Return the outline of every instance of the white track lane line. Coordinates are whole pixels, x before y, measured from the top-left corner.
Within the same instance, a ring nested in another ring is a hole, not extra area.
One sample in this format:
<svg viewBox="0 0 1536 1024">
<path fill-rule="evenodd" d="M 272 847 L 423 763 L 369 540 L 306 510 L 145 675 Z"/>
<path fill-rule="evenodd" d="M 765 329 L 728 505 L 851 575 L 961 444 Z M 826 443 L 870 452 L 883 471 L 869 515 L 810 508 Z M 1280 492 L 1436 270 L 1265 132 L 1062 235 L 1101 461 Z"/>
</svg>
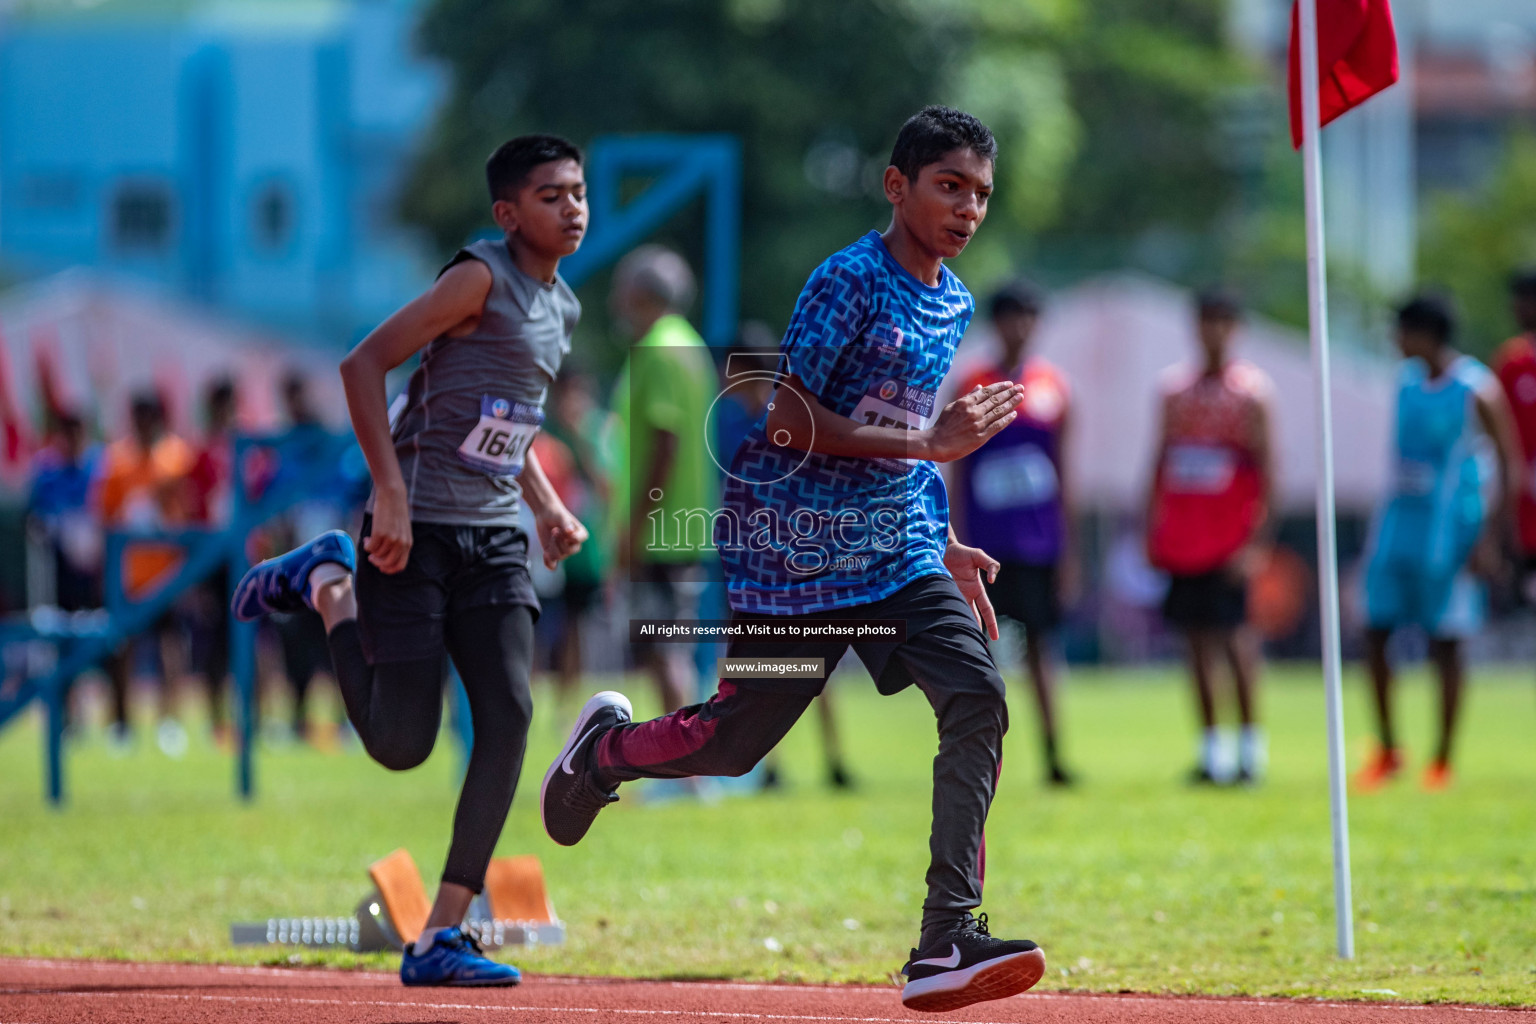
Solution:
<svg viewBox="0 0 1536 1024">
<path fill-rule="evenodd" d="M 836 1022 L 840 1024 L 911 1024 L 913 1017 L 899 1018 L 833 1015 L 813 1015 L 674 1009 L 657 1009 L 494 1005 L 409 1001 L 333 999 L 155 993 L 132 993 L 132 998 L 149 998 L 165 1000 L 328 1006 L 364 1008 L 468 1010 L 489 1013 L 529 1013 L 688 1017 L 723 1019 Z M 123 999 L 127 993 L 82 993 L 63 990 L 25 990 L 3 989 L 0 995 L 25 994 L 91 999 L 96 998 Z M 963 1024 L 1017 1024 L 1017 1022 L 983 1021 Z"/>
<path fill-rule="evenodd" d="M 1314 1007 L 1327 1009 L 1420 1012 L 1432 1011 L 1535 1016 L 1531 1007 L 1474 1006 L 1439 1004 L 1408 1004 L 1366 1001 L 1315 1000 L 1303 997 L 1292 999 L 1275 999 L 1252 997 L 1150 995 L 1088 992 L 1048 992 L 1028 992 L 1026 998 L 1165 1004 L 1182 1003 L 1268 1007 Z"/>
<path fill-rule="evenodd" d="M 63 960 L 39 958 L 0 958 L 0 964 L 37 969 L 151 972 L 162 971 L 179 972 L 206 971 L 218 974 L 314 978 L 324 971 L 332 978 L 353 980 L 357 979 L 398 984 L 398 975 L 391 972 L 322 968 L 285 968 L 265 966 L 245 966 L 196 963 L 140 962 L 129 961 Z"/>
<path fill-rule="evenodd" d="M 128 960 L 46 960 L 14 957 L 0 959 L 0 963 L 45 970 L 131 970 L 135 972 L 188 972 L 192 970 L 206 970 L 223 975 L 250 975 L 282 978 L 339 979 L 360 979 L 398 986 L 400 976 L 386 970 L 350 970 L 331 967 L 240 967 L 229 964 L 185 964 L 144 963 Z M 626 978 L 614 975 L 601 978 L 582 978 L 572 975 L 539 975 L 524 973 L 524 982 L 552 986 L 589 986 L 593 984 L 643 984 L 647 986 L 666 986 L 678 989 L 736 989 L 745 992 L 897 992 L 901 986 L 872 986 L 856 984 L 771 984 L 754 981 L 659 981 L 649 978 Z"/>
</svg>

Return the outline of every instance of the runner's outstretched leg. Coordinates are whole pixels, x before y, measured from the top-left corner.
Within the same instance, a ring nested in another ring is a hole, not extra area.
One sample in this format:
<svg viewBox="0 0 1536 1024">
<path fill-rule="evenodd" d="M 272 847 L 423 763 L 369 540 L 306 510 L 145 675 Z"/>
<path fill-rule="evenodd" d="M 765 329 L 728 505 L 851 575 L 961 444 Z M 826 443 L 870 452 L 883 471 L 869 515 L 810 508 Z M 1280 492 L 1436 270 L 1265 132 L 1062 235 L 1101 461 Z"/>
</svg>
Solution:
<svg viewBox="0 0 1536 1024">
<path fill-rule="evenodd" d="M 643 723 L 630 724 L 630 703 L 620 694 L 605 691 L 588 702 L 565 744 L 546 774 L 541 795 L 541 809 L 547 834 L 561 845 L 573 845 L 584 836 L 600 810 L 615 799 L 619 783 L 644 778 L 679 778 L 745 774 L 773 749 L 813 701 L 812 696 L 742 686 L 722 681 L 712 699 Z"/>
</svg>

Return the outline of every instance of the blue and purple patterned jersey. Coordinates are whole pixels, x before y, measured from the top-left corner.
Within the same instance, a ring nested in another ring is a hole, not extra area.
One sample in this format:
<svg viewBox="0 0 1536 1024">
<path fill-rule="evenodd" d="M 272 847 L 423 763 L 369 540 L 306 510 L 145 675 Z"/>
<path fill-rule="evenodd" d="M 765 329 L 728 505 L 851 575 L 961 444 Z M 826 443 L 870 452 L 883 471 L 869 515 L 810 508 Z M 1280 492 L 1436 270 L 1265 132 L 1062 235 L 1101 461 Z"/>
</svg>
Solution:
<svg viewBox="0 0 1536 1024">
<path fill-rule="evenodd" d="M 941 476 L 930 462 L 827 455 L 785 447 L 766 436 L 766 414 L 751 429 L 732 459 L 715 532 L 733 610 L 763 614 L 809 614 L 875 602 L 922 576 L 946 573 L 942 560 L 947 538 L 948 502 Z M 781 370 L 799 378 L 827 409 L 860 422 L 917 429 L 930 425 L 939 412 L 935 399 L 975 308 L 971 294 L 946 267 L 938 286 L 926 286 L 901 267 L 873 231 L 819 265 L 804 287 L 781 345 Z M 779 389 L 774 401 L 798 401 L 789 391 Z"/>
</svg>

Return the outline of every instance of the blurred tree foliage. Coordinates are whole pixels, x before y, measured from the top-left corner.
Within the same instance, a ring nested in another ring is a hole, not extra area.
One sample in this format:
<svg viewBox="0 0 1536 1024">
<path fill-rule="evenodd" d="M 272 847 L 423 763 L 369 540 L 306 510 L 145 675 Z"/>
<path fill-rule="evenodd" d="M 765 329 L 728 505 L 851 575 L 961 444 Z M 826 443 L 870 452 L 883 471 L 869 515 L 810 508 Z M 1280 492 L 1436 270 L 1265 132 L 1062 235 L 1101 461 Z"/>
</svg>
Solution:
<svg viewBox="0 0 1536 1024">
<path fill-rule="evenodd" d="M 1241 204 L 1242 212 L 1229 227 L 1223 279 L 1238 291 L 1250 306 L 1274 320 L 1305 330 L 1309 320 L 1304 184 L 1300 160 L 1284 131 L 1286 113 L 1275 96 L 1273 116 L 1264 121 L 1279 128 L 1267 140 L 1261 164 L 1245 187 L 1249 194 Z M 1327 265 L 1330 327 L 1335 343 L 1383 351 L 1389 350 L 1388 315 L 1391 303 L 1401 297 L 1385 294 L 1364 269 L 1345 254 L 1331 251 Z"/>
<path fill-rule="evenodd" d="M 1511 137 L 1499 167 L 1482 189 L 1469 193 L 1445 193 L 1432 197 L 1427 205 L 1419 249 L 1421 277 L 1428 285 L 1448 291 L 1457 300 L 1464 318 L 1460 347 L 1484 357 L 1515 332 L 1507 290 L 1510 276 L 1515 270 L 1536 265 L 1536 135 L 1524 130 Z"/>
<path fill-rule="evenodd" d="M 489 223 L 479 168 L 488 152 L 511 134 L 533 130 L 559 131 L 584 144 L 602 133 L 725 131 L 742 137 L 745 155 L 742 315 L 782 325 L 807 274 L 826 255 L 889 218 L 878 182 L 899 124 L 926 102 L 948 102 L 976 113 L 999 135 L 998 189 L 988 225 L 956 268 L 978 289 L 1022 267 L 1055 267 L 1057 278 L 1137 263 L 1139 254 L 1160 255 L 1170 276 L 1209 275 L 1215 234 L 1235 197 L 1237 174 L 1223 150 L 1222 103 L 1247 72 L 1225 42 L 1220 0 L 651 0 L 435 0 L 419 29 L 422 46 L 451 68 L 454 88 L 402 201 L 407 219 L 426 228 L 446 251 Z M 698 213 L 670 225 L 665 239 L 697 256 Z"/>
</svg>

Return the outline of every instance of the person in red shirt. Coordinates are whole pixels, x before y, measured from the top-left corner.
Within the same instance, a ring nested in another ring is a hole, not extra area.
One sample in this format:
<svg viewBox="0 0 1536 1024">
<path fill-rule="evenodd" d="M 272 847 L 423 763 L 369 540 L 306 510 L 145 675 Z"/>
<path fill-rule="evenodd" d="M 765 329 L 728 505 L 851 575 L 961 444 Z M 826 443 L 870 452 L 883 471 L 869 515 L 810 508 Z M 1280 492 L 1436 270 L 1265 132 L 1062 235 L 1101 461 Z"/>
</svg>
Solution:
<svg viewBox="0 0 1536 1024">
<path fill-rule="evenodd" d="M 1242 310 L 1234 296 L 1210 290 L 1197 298 L 1198 334 L 1203 360 L 1199 367 L 1176 367 L 1166 376 L 1154 477 L 1148 502 L 1148 553 L 1151 563 L 1171 576 L 1163 609 L 1166 620 L 1185 635 L 1203 730 L 1199 762 L 1191 778 L 1198 783 L 1229 781 L 1216 722 L 1213 675 L 1216 659 L 1225 659 L 1233 676 L 1241 725 L 1235 781 L 1255 782 L 1262 771 L 1265 752 L 1256 709 L 1259 644 L 1247 621 L 1247 583 L 1263 559 L 1273 488 L 1270 382 L 1259 368 L 1229 355 Z"/>
<path fill-rule="evenodd" d="M 1522 592 L 1529 603 L 1536 604 L 1536 267 L 1516 273 L 1510 281 L 1512 311 L 1520 333 L 1508 340 L 1495 355 L 1493 366 L 1508 399 L 1527 469 L 1525 484 L 1519 495 L 1515 529 L 1517 550 L 1522 562 Z"/>
</svg>

